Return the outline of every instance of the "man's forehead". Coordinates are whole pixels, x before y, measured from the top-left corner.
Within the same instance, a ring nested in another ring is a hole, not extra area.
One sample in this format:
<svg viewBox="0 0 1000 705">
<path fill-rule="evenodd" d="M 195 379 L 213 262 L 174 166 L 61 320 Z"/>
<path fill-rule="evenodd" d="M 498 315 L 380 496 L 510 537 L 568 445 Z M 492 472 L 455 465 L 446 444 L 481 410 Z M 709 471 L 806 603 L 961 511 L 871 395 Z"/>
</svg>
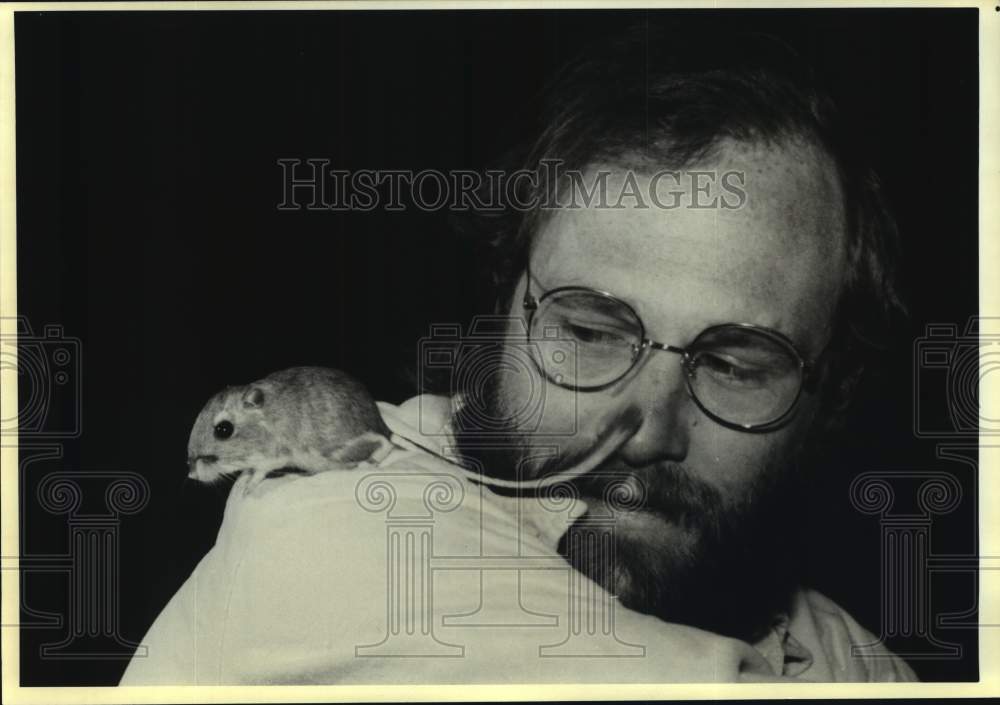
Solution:
<svg viewBox="0 0 1000 705">
<path fill-rule="evenodd" d="M 836 170 L 830 158 L 817 147 L 800 140 L 787 140 L 778 144 L 724 140 L 713 150 L 711 159 L 678 168 L 652 165 L 648 158 L 632 158 L 626 153 L 620 163 L 608 161 L 588 166 L 582 175 L 564 179 L 560 202 L 574 205 L 557 211 L 560 216 L 584 214 L 587 219 L 610 223 L 618 222 L 622 211 L 641 216 L 647 211 L 688 212 L 694 215 L 702 211 L 713 220 L 755 225 L 758 235 L 777 238 L 807 241 L 819 235 L 834 248 L 840 245 L 837 236 L 843 233 L 843 198 Z M 604 202 L 588 192 L 602 185 L 607 186 Z M 568 190 L 567 183 L 576 186 L 575 194 Z M 585 206 L 588 195 L 593 199 Z"/>
<path fill-rule="evenodd" d="M 588 187 L 603 169 L 606 173 L 610 205 L 614 205 L 624 186 L 633 191 L 633 183 L 648 207 L 638 207 L 635 198 L 623 197 L 617 207 L 566 208 L 555 212 L 542 228 L 531 261 L 547 285 L 583 284 L 612 290 L 642 306 L 670 294 L 709 297 L 700 313 L 705 317 L 750 316 L 763 325 L 783 323 L 796 316 L 829 318 L 827 309 L 843 278 L 845 222 L 841 189 L 832 162 L 820 150 L 802 142 L 755 144 L 731 142 L 720 144 L 711 160 L 657 179 L 655 169 L 636 171 L 608 164 L 592 167 L 583 178 Z"/>
</svg>

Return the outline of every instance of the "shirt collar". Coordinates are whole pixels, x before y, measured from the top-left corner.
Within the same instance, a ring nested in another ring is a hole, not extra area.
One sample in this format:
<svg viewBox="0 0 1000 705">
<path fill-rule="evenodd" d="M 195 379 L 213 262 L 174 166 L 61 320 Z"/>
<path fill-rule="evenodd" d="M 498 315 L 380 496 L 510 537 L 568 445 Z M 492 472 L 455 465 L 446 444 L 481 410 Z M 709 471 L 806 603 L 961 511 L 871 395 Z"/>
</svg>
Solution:
<svg viewBox="0 0 1000 705">
<path fill-rule="evenodd" d="M 761 653 L 771 666 L 776 675 L 792 677 L 799 676 L 811 667 L 813 663 L 813 655 L 789 630 L 790 617 L 784 613 L 776 617 L 767 634 L 752 646 Z"/>
</svg>

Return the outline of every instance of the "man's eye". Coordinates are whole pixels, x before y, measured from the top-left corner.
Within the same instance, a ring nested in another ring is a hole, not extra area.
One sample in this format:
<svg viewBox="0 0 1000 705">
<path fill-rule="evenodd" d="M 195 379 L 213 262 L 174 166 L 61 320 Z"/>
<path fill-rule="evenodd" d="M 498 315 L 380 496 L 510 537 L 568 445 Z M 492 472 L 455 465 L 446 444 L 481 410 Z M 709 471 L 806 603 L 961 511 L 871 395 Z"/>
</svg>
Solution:
<svg viewBox="0 0 1000 705">
<path fill-rule="evenodd" d="M 562 328 L 566 336 L 578 342 L 590 345 L 615 346 L 628 345 L 628 338 L 621 333 L 616 331 L 593 327 L 585 324 L 565 322 Z"/>
<path fill-rule="evenodd" d="M 698 367 L 704 370 L 719 382 L 733 386 L 744 386 L 751 387 L 763 385 L 767 382 L 769 375 L 767 368 L 743 363 L 729 356 L 724 356 L 710 353 L 701 355 L 698 359 Z"/>
</svg>

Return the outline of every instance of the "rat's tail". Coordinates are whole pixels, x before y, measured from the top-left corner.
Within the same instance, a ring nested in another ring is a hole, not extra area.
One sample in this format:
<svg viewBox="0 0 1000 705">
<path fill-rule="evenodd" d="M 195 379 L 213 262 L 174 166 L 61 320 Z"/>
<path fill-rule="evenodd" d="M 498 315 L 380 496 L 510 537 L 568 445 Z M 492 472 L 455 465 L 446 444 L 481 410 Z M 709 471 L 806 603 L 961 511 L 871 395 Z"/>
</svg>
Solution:
<svg viewBox="0 0 1000 705">
<path fill-rule="evenodd" d="M 616 411 L 605 418 L 599 426 L 600 430 L 592 442 L 562 458 L 553 459 L 562 469 L 535 479 L 522 481 L 501 479 L 466 471 L 474 481 L 491 486 L 512 489 L 541 489 L 579 477 L 590 472 L 602 464 L 624 443 L 634 434 L 641 424 L 642 416 L 638 406 L 629 406 L 624 412 Z"/>
</svg>

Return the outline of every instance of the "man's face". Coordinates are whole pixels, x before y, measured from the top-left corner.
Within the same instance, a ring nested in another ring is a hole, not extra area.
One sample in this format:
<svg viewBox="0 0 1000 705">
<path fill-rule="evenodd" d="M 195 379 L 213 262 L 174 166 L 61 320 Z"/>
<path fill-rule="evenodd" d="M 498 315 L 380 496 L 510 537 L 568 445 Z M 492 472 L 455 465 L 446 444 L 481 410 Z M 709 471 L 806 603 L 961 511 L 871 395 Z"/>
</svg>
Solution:
<svg viewBox="0 0 1000 705">
<path fill-rule="evenodd" d="M 726 427 L 706 416 L 689 396 L 679 355 L 654 350 L 627 377 L 600 391 L 578 392 L 562 388 L 511 365 L 497 371 L 487 395 L 498 417 L 532 406 L 530 397 L 544 396 L 540 413 L 520 428 L 512 421 L 517 441 L 508 458 L 513 466 L 536 436 L 563 433 L 575 423 L 576 435 L 549 436 L 538 443 L 559 443 L 563 454 L 579 452 L 609 416 L 633 406 L 641 412 L 641 424 L 594 477 L 577 482 L 590 511 L 582 519 L 614 516 L 615 577 L 604 577 L 598 563 L 612 559 L 576 554 L 565 537 L 563 547 L 572 563 L 617 595 L 625 605 L 669 619 L 723 631 L 741 632 L 742 613 L 756 609 L 748 595 L 771 591 L 783 566 L 772 563 L 782 554 L 782 541 L 799 528 L 775 521 L 787 497 L 791 467 L 814 418 L 818 400 L 804 392 L 789 423 L 776 430 L 755 434 Z M 594 207 L 558 210 L 541 228 L 531 254 L 534 296 L 561 286 L 585 286 L 609 292 L 631 304 L 644 322 L 648 339 L 687 347 L 704 328 L 722 323 L 749 323 L 779 331 L 789 338 L 807 360 L 817 358 L 830 338 L 833 311 L 844 274 L 844 219 L 841 194 L 833 168 L 821 153 L 804 145 L 752 145 L 729 142 L 697 170 L 745 172 L 746 203 L 739 209 L 691 207 L 712 200 L 692 193 L 690 180 L 660 180 L 660 203 L 680 203 L 676 209 L 639 208 L 627 197 L 619 209 Z M 602 499 L 610 475 L 641 489 L 646 499 L 641 507 L 621 512 Z M 624 169 L 601 165 L 615 174 L 608 181 L 613 203 L 624 179 Z M 523 316 L 524 276 L 513 295 L 511 316 Z M 648 190 L 650 174 L 638 177 L 640 188 Z M 528 463 L 529 476 L 543 469 Z M 665 191 L 686 190 L 679 199 Z"/>
</svg>

